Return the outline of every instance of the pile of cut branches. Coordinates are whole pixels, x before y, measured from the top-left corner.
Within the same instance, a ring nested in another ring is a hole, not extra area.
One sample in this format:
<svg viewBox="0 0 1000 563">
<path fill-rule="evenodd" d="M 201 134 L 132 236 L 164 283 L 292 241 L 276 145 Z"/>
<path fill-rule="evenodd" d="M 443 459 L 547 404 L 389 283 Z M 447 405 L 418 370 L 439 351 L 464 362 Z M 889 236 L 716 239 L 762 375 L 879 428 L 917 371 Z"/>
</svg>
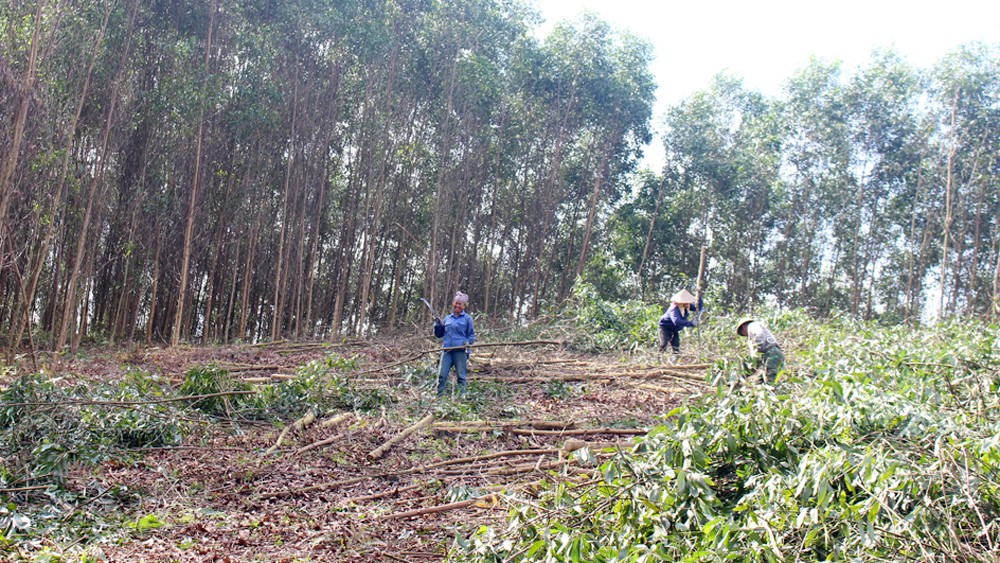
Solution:
<svg viewBox="0 0 1000 563">
<path fill-rule="evenodd" d="M 508 530 L 486 527 L 455 546 L 462 558 L 494 561 L 687 560 L 882 560 L 891 559 L 993 561 L 1000 557 L 1000 418 L 1000 339 L 996 327 L 969 322 L 919 330 L 837 320 L 825 325 L 792 315 L 780 332 L 801 342 L 793 366 L 774 387 L 751 383 L 742 365 L 721 360 L 714 368 L 716 391 L 675 410 L 632 451 L 624 452 L 600 466 L 598 483 L 563 486 L 511 511 Z"/>
</svg>

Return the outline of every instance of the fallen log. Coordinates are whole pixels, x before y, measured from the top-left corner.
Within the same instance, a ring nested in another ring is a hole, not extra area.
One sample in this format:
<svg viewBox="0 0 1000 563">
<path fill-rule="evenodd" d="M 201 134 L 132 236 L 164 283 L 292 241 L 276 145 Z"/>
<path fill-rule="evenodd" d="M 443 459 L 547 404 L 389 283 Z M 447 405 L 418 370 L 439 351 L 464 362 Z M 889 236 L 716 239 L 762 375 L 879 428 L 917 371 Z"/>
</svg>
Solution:
<svg viewBox="0 0 1000 563">
<path fill-rule="evenodd" d="M 302 454 L 312 450 L 320 448 L 338 441 L 347 436 L 350 432 L 343 432 L 322 440 L 312 443 L 297 450 L 294 454 L 296 456 L 301 456 Z"/>
<path fill-rule="evenodd" d="M 474 464 L 435 469 L 433 474 L 437 476 L 474 476 L 487 474 L 487 470 L 498 467 L 502 467 L 507 466 L 502 462 L 499 463 L 495 462 L 486 461 Z"/>
<path fill-rule="evenodd" d="M 475 433 L 497 431 L 515 435 L 534 436 L 570 436 L 607 434 L 618 435 L 644 435 L 649 431 L 645 429 L 630 429 L 606 428 L 554 430 L 543 430 L 528 428 L 518 428 L 507 426 L 444 426 L 433 429 L 437 432 L 468 433 Z"/>
<path fill-rule="evenodd" d="M 262 377 L 240 377 L 236 380 L 243 383 L 257 384 L 278 382 L 292 380 L 297 376 L 289 374 L 283 374 L 277 373 Z"/>
<path fill-rule="evenodd" d="M 415 424 L 403 430 L 402 432 L 371 452 L 366 456 L 369 461 L 377 460 L 396 444 L 418 430 L 433 423 L 434 418 L 434 414 L 429 414 Z"/>
<path fill-rule="evenodd" d="M 0 489 L 0 494 L 7 494 L 12 493 L 25 492 L 48 489 L 56 485 L 38 485 L 36 486 L 30 486 L 11 488 L 6 488 Z"/>
<path fill-rule="evenodd" d="M 541 376 L 537 375 L 531 376 L 514 376 L 492 375 L 477 375 L 469 379 L 484 381 L 491 381 L 509 383 L 546 383 L 555 381 L 568 382 L 593 382 L 610 381 L 614 378 L 601 375 L 571 375 Z"/>
<path fill-rule="evenodd" d="M 665 378 L 683 381 L 687 383 L 708 386 L 702 377 L 689 375 L 684 373 L 672 373 L 666 370 L 641 373 L 629 372 L 607 373 L 571 374 L 539 374 L 528 376 L 515 375 L 511 376 L 497 375 L 477 375 L 471 379 L 486 381 L 491 381 L 509 383 L 589 382 L 591 383 L 608 382 L 631 379 L 648 379 Z"/>
<path fill-rule="evenodd" d="M 541 365 L 555 365 L 578 366 L 592 366 L 592 363 L 576 359 L 549 359 L 545 360 L 539 360 L 527 362 L 498 362 L 478 361 L 474 364 L 480 367 L 494 369 L 514 369 L 535 367 Z"/>
<path fill-rule="evenodd" d="M 492 476 L 506 476 L 558 468 L 575 462 L 571 459 L 562 459 L 543 464 L 542 463 L 528 464 L 507 468 L 498 469 L 486 473 Z"/>
<path fill-rule="evenodd" d="M 633 441 L 612 441 L 592 442 L 574 439 L 569 439 L 564 442 L 562 451 L 569 453 L 585 448 L 589 448 L 593 450 L 601 450 L 611 448 L 617 448 L 630 449 L 635 445 Z"/>
<path fill-rule="evenodd" d="M 345 437 L 348 433 L 344 432 L 307 445 L 298 449 L 293 455 L 299 456 L 306 452 L 331 444 Z M 320 423 L 320 428 L 326 428 L 337 425 L 351 417 L 351 413 L 345 413 L 335 416 Z"/>
<path fill-rule="evenodd" d="M 563 431 L 553 430 L 512 429 L 511 433 L 515 435 L 540 435 L 563 436 L 596 435 L 602 434 L 621 435 L 644 435 L 648 433 L 648 429 L 626 429 L 608 428 L 567 430 Z"/>
<path fill-rule="evenodd" d="M 270 377 L 242 377 L 237 380 L 241 383 L 252 384 L 269 384 L 275 381 Z"/>
<path fill-rule="evenodd" d="M 261 348 L 267 347 L 278 346 L 290 342 L 286 339 L 280 339 L 275 341 L 263 342 L 256 343 L 250 345 L 250 347 Z"/>
<path fill-rule="evenodd" d="M 332 417 L 320 422 L 319 425 L 322 428 L 326 428 L 337 425 L 343 422 L 352 417 L 352 413 L 343 413 Z"/>
<path fill-rule="evenodd" d="M 669 394 L 674 394 L 685 391 L 685 389 L 677 387 L 673 388 L 668 388 L 650 384 L 643 383 L 643 384 L 634 385 L 638 388 Z"/>
<path fill-rule="evenodd" d="M 645 370 L 640 371 L 636 370 L 627 371 L 595 373 L 591 374 L 591 378 L 628 379 L 652 379 L 660 377 L 669 377 L 682 379 L 704 384 L 704 377 L 700 375 L 695 375 L 680 371 L 665 368 L 661 369 Z"/>
<path fill-rule="evenodd" d="M 265 456 L 272 454 L 276 449 L 280 447 L 290 432 L 303 430 L 307 426 L 315 421 L 316 419 L 315 413 L 311 411 L 292 424 L 285 427 L 279 435 L 274 445 L 264 452 Z"/>
<path fill-rule="evenodd" d="M 660 370 L 662 369 L 679 371 L 696 370 L 702 370 L 710 368 L 715 364 L 705 363 L 700 364 L 679 364 L 675 365 L 665 364 L 656 364 L 634 365 L 634 369 L 643 371 Z"/>
<path fill-rule="evenodd" d="M 260 499 L 268 499 L 307 493 L 312 492 L 319 491 L 331 488 L 359 483 L 377 477 L 375 476 L 363 476 L 324 483 L 298 489 L 294 489 L 282 491 L 277 491 L 260 495 Z"/>
<path fill-rule="evenodd" d="M 481 503 L 495 503 L 497 496 L 492 494 L 475 498 L 447 504 L 411 510 L 403 512 L 380 516 L 375 519 L 378 521 L 385 521 L 441 512 L 469 507 Z"/>
<path fill-rule="evenodd" d="M 408 468 L 403 470 L 365 476 L 319 484 L 303 488 L 262 494 L 260 498 L 264 499 L 295 495 L 359 483 L 371 479 L 393 478 L 416 473 L 423 473 L 436 468 L 444 466 L 496 458 L 521 455 L 542 455 L 559 453 L 561 449 L 534 449 L 530 450 L 512 450 L 442 461 L 433 464 Z"/>
<path fill-rule="evenodd" d="M 486 460 L 523 455 L 542 455 L 558 453 L 561 450 L 548 448 L 546 449 L 514 450 L 504 451 L 443 461 L 428 465 L 412 468 L 407 472 L 422 472 L 441 467 L 465 463 L 473 463 Z"/>
<path fill-rule="evenodd" d="M 222 370 L 232 373 L 252 372 L 261 371 L 278 371 L 278 370 L 294 368 L 296 366 L 278 365 L 265 365 L 243 364 L 218 364 L 217 367 Z"/>
<path fill-rule="evenodd" d="M 214 393 L 209 394 L 184 396 L 142 401 L 94 401 L 80 400 L 37 402 L 4 403 L 3 407 L 40 406 L 116 406 L 126 407 L 159 404 L 186 401 L 196 401 L 211 398 L 238 395 L 247 395 L 256 394 L 258 391 L 250 390 L 239 390 L 233 391 Z"/>
<path fill-rule="evenodd" d="M 479 421 L 463 421 L 459 424 L 449 421 L 435 422 L 433 426 L 435 430 L 440 429 L 446 429 L 454 427 L 528 427 L 543 430 L 558 430 L 573 429 L 578 425 L 578 421 L 535 421 L 527 420 L 499 421 L 481 420 Z"/>
<path fill-rule="evenodd" d="M 391 490 L 357 497 L 348 498 L 341 501 L 342 504 L 347 504 L 375 500 L 421 488 L 425 483 L 418 483 L 405 487 L 397 487 Z"/>
</svg>

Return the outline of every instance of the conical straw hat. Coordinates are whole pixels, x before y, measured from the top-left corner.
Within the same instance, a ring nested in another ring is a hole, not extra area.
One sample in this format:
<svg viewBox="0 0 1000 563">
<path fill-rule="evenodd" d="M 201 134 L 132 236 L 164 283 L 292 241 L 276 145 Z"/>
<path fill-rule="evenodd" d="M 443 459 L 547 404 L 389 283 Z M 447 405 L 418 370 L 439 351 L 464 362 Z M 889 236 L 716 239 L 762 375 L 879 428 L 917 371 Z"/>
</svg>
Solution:
<svg viewBox="0 0 1000 563">
<path fill-rule="evenodd" d="M 685 288 L 676 293 L 671 297 L 671 301 L 677 303 L 685 303 L 692 304 L 696 302 L 696 298 L 689 292 Z"/>
</svg>

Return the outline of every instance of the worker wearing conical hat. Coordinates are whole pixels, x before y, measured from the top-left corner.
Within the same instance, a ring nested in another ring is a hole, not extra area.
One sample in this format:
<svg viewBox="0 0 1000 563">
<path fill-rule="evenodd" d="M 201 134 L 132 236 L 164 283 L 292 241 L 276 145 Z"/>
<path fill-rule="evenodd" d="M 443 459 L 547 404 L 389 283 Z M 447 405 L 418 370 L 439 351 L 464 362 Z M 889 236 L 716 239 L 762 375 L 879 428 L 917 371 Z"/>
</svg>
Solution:
<svg viewBox="0 0 1000 563">
<path fill-rule="evenodd" d="M 751 357 L 754 362 L 756 369 L 762 366 L 765 368 L 764 379 L 766 383 L 773 383 L 785 360 L 783 352 L 775 337 L 762 322 L 756 320 L 752 317 L 747 316 L 740 319 L 737 325 L 737 335 L 748 337 L 748 343 Z"/>
<path fill-rule="evenodd" d="M 671 363 L 676 362 L 680 349 L 679 332 L 686 327 L 698 326 L 697 319 L 689 320 L 690 313 L 695 309 L 696 299 L 688 290 L 682 289 L 671 297 L 672 303 L 659 320 L 658 333 L 659 351 L 664 352 L 668 344 L 672 347 Z M 697 310 L 701 310 L 701 303 L 697 303 Z"/>
</svg>

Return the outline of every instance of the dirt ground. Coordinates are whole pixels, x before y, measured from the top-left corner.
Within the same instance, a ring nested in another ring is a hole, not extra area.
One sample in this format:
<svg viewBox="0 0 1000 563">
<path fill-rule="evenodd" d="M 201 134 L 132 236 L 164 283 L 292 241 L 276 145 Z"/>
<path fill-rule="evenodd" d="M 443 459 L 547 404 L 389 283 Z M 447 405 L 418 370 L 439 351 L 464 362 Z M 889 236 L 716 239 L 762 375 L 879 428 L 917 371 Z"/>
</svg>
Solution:
<svg viewBox="0 0 1000 563">
<path fill-rule="evenodd" d="M 284 342 L 261 346 L 193 347 L 167 350 L 139 349 L 89 359 L 54 362 L 49 369 L 83 377 L 115 377 L 132 365 L 178 379 L 191 367 L 213 363 L 230 366 L 233 377 L 257 383 L 292 373 L 297 365 L 333 354 L 357 359 L 357 368 L 348 376 L 357 388 L 376 390 L 383 401 L 377 408 L 321 417 L 301 431 L 288 433 L 284 443 L 272 452 L 282 428 L 257 422 L 222 421 L 181 447 L 147 450 L 130 463 L 106 463 L 69 478 L 70 486 L 130 491 L 135 499 L 126 515 L 138 522 L 147 514 L 156 519 L 118 541 L 88 546 L 88 552 L 112 561 L 434 561 L 444 559 L 457 538 L 466 538 L 484 524 L 508 534 L 506 520 L 509 510 L 554 482 L 592 480 L 595 466 L 656 424 L 656 418 L 703 388 L 705 365 L 669 366 L 658 356 L 582 355 L 548 343 L 478 349 L 471 359 L 469 396 L 434 397 L 436 354 L 419 354 L 429 346 L 426 339 L 385 339 L 370 342 L 352 341 L 337 345 Z M 388 448 L 382 457 L 370 454 L 430 414 L 434 420 Z"/>
</svg>

